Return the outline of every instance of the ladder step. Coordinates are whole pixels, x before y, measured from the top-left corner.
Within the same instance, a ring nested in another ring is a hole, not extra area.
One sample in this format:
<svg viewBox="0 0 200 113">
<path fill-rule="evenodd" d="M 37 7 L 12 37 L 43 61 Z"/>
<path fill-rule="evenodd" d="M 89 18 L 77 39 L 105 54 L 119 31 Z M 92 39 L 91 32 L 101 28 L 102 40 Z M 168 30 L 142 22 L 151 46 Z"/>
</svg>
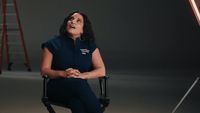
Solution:
<svg viewBox="0 0 200 113">
<path fill-rule="evenodd" d="M 22 45 L 19 43 L 13 42 L 9 42 L 8 45 Z"/>
<path fill-rule="evenodd" d="M 22 52 L 11 52 L 8 54 L 14 54 L 17 55 L 15 54 L 20 55 L 24 53 Z"/>
<path fill-rule="evenodd" d="M 21 46 L 21 43 L 20 42 L 9 42 L 7 43 L 9 46 L 15 46 L 15 50 L 17 47 Z M 1 43 L 0 44 L 1 45 Z M 16 47 L 16 46 L 18 46 Z M 0 41 L 1 42 L 1 41 Z"/>
<path fill-rule="evenodd" d="M 6 16 L 16 16 L 16 14 L 14 13 L 6 13 Z"/>
<path fill-rule="evenodd" d="M 14 13 L 8 13 L 5 15 L 11 17 L 12 16 L 16 16 L 16 14 Z M 0 14 L 0 17 L 3 18 L 3 14 Z"/>
<path fill-rule="evenodd" d="M 7 31 L 18 31 L 20 29 L 16 28 L 7 28 Z"/>
<path fill-rule="evenodd" d="M 7 13 L 4 15 L 9 16 L 16 16 L 16 14 L 14 13 Z M 3 14 L 1 14 L 0 16 L 2 19 L 3 15 Z"/>
<path fill-rule="evenodd" d="M 22 57 L 12 57 L 9 59 L 13 59 L 11 60 L 16 62 L 13 63 L 21 62 L 25 59 Z"/>
<path fill-rule="evenodd" d="M 7 35 L 12 36 L 19 36 L 19 33 L 7 33 Z"/>
<path fill-rule="evenodd" d="M 6 25 L 8 31 L 9 29 L 14 30 L 14 29 L 17 30 L 18 28 L 17 24 L 9 23 L 7 24 Z M 2 30 L 3 24 L 0 24 L 1 29 L 0 27 L 1 31 Z"/>
<path fill-rule="evenodd" d="M 17 24 L 15 23 L 8 23 L 5 25 L 10 26 L 17 26 Z M 3 26 L 3 24 L 0 24 L 0 26 Z"/>
<path fill-rule="evenodd" d="M 20 29 L 16 28 L 7 28 L 7 31 L 18 31 Z M 2 31 L 2 28 L 0 28 L 0 31 Z"/>
<path fill-rule="evenodd" d="M 13 23 L 12 23 L 8 23 L 6 24 L 7 30 L 11 31 L 15 31 L 20 29 L 18 27 L 17 24 Z M 3 24 L 0 24 L 1 28 L 0 29 L 1 31 L 2 29 Z"/>
<path fill-rule="evenodd" d="M 14 4 L 12 3 L 7 3 L 6 6 L 14 6 Z"/>
</svg>

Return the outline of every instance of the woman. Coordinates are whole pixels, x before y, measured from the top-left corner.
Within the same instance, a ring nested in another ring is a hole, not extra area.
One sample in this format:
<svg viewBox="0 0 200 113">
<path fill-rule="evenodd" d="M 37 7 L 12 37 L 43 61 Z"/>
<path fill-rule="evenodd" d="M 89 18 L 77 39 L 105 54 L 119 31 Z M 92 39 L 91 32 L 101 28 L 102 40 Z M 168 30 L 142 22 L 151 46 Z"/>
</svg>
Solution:
<svg viewBox="0 0 200 113">
<path fill-rule="evenodd" d="M 42 56 L 41 71 L 42 75 L 47 75 L 51 78 L 48 83 L 47 90 L 49 99 L 55 101 L 60 102 L 67 105 L 72 111 L 72 113 L 102 113 L 100 108 L 100 104 L 94 93 L 92 91 L 88 83 L 87 84 L 87 79 L 97 78 L 105 75 L 105 67 L 98 48 L 96 46 L 94 38 L 94 35 L 91 24 L 87 16 L 80 12 L 77 11 L 70 14 L 64 21 L 60 28 L 60 35 L 53 38 L 46 42 L 42 44 L 43 52 Z"/>
</svg>

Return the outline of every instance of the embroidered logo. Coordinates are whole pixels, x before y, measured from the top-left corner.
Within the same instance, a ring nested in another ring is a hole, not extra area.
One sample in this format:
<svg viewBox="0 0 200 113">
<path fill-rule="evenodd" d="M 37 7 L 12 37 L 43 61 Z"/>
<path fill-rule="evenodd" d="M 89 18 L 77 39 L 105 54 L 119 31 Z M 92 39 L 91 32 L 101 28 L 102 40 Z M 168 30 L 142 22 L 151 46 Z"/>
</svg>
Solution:
<svg viewBox="0 0 200 113">
<path fill-rule="evenodd" d="M 90 50 L 86 49 L 80 49 L 80 50 L 83 55 L 87 55 L 85 54 L 89 53 Z"/>
</svg>

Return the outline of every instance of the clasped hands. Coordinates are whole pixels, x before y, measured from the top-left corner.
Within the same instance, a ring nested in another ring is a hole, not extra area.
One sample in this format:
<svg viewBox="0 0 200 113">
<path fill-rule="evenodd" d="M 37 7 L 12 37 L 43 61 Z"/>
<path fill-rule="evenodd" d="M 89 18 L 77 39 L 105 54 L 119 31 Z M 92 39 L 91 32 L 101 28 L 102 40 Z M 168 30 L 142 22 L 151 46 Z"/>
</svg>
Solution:
<svg viewBox="0 0 200 113">
<path fill-rule="evenodd" d="M 84 79 L 84 75 L 83 77 L 84 74 L 79 71 L 78 69 L 69 68 L 65 70 L 65 78 L 79 78 Z"/>
</svg>

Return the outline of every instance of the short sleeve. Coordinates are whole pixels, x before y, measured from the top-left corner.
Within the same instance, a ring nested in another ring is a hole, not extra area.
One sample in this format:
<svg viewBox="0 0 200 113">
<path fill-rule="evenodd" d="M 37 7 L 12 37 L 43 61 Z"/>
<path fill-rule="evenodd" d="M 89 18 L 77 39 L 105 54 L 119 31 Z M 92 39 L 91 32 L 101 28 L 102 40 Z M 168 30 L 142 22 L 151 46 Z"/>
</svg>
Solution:
<svg viewBox="0 0 200 113">
<path fill-rule="evenodd" d="M 53 38 L 49 40 L 46 42 L 42 43 L 41 47 L 42 49 L 47 48 L 52 54 L 56 54 L 55 53 L 60 47 L 61 43 L 58 37 L 54 37 L 56 38 Z"/>
<path fill-rule="evenodd" d="M 55 53 L 55 49 L 53 45 L 53 44 L 49 41 L 42 43 L 41 47 L 42 49 L 47 48 L 53 55 Z"/>
<path fill-rule="evenodd" d="M 92 54 L 96 48 L 98 48 L 95 42 L 90 42 L 90 50 Z"/>
</svg>

